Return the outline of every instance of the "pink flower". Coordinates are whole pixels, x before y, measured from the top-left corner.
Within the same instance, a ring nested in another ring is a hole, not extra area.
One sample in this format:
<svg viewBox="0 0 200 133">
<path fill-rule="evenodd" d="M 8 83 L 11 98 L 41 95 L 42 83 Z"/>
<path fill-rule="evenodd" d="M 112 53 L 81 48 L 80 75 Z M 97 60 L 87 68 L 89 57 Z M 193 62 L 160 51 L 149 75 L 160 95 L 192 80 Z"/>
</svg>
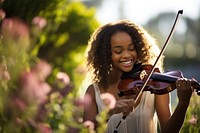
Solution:
<svg viewBox="0 0 200 133">
<path fill-rule="evenodd" d="M 77 106 L 81 106 L 85 105 L 86 107 L 90 105 L 92 101 L 91 96 L 87 94 L 86 94 L 84 98 L 79 98 L 74 101 L 76 103 L 73 103 Z"/>
<path fill-rule="evenodd" d="M 11 18 L 9 19 L 3 19 L 2 24 L 2 33 L 3 37 L 9 40 L 10 39 L 14 40 L 15 41 L 22 41 L 26 44 L 29 44 L 29 29 L 27 25 L 23 22 L 20 20 L 16 18 Z"/>
<path fill-rule="evenodd" d="M 21 95 L 26 99 L 31 102 L 39 103 L 40 104 L 44 102 L 45 102 L 46 99 L 49 92 L 50 92 L 51 88 L 47 83 L 39 81 L 39 80 L 35 74 L 36 73 L 29 72 L 25 72 L 21 75 L 20 79 L 20 83 L 22 88 L 21 87 L 22 91 L 21 89 Z"/>
<path fill-rule="evenodd" d="M 90 131 L 94 130 L 95 125 L 94 124 L 93 122 L 88 120 L 89 121 L 86 121 L 82 124 L 90 130 Z"/>
<path fill-rule="evenodd" d="M 109 109 L 113 109 L 115 107 L 116 101 L 115 97 L 113 95 L 109 93 L 103 93 L 102 95 L 101 93 L 101 98 L 105 106 L 109 108 Z"/>
<path fill-rule="evenodd" d="M 35 75 L 33 74 L 35 73 L 27 72 L 23 72 L 21 76 L 20 75 L 20 80 L 21 92 L 20 92 L 23 97 L 29 101 L 33 101 L 35 102 L 36 98 L 35 100 L 37 92 L 38 91 L 40 91 L 39 86 L 40 86 L 38 81 Z"/>
<path fill-rule="evenodd" d="M 69 85 L 70 81 L 70 79 L 68 75 L 66 73 L 62 72 L 58 72 L 56 76 L 57 80 L 56 78 L 57 84 L 63 84 L 60 86 L 64 86 L 62 87 Z"/>
<path fill-rule="evenodd" d="M 5 13 L 4 11 L 0 9 L 0 20 L 4 19 L 6 14 Z"/>
<path fill-rule="evenodd" d="M 73 88 L 73 86 L 74 85 L 70 84 L 70 78 L 66 73 L 62 72 L 58 72 L 56 76 L 55 84 L 53 92 L 54 91 L 58 91 L 62 96 L 66 96 Z"/>
<path fill-rule="evenodd" d="M 188 120 L 190 121 L 188 121 L 190 125 L 196 125 L 197 123 L 197 119 L 195 115 L 191 115 L 193 116 Z"/>
<path fill-rule="evenodd" d="M 47 24 L 47 20 L 45 18 L 38 16 L 37 16 L 33 18 L 32 23 L 33 24 L 37 26 L 38 26 L 39 29 L 43 29 L 46 25 Z"/>
<path fill-rule="evenodd" d="M 1 62 L 3 63 L 0 63 L 0 82 L 1 80 L 6 81 L 10 80 L 10 75 L 8 71 L 7 70 L 7 66 L 5 62 L 4 63 L 5 57 L 2 57 L 2 59 L 0 59 Z M 2 60 L 3 61 L 1 61 L 1 60 Z"/>
<path fill-rule="evenodd" d="M 37 123 L 37 127 L 40 133 L 52 133 L 53 132 L 49 125 L 45 123 Z"/>
<path fill-rule="evenodd" d="M 44 81 L 47 77 L 48 76 L 49 76 L 52 70 L 51 65 L 46 62 L 47 61 L 41 60 L 31 69 L 31 72 L 35 74 L 37 77 L 39 81 Z"/>
<path fill-rule="evenodd" d="M 0 79 L 4 81 L 6 81 L 10 80 L 10 75 L 8 71 L 1 71 L 0 69 Z"/>
<path fill-rule="evenodd" d="M 40 86 L 40 91 L 39 89 L 36 93 L 36 97 L 39 104 L 40 102 L 40 104 L 45 102 L 47 99 L 48 94 L 51 90 L 51 88 L 49 84 L 45 82 L 42 83 L 41 82 L 39 88 Z"/>
<path fill-rule="evenodd" d="M 20 88 L 21 86 L 20 94 L 23 98 L 27 100 L 27 102 L 33 103 L 33 102 L 37 104 L 42 104 L 47 101 L 47 97 L 51 90 L 51 88 L 49 84 L 45 82 L 46 77 L 50 74 L 51 70 L 51 66 L 46 62 L 42 60 L 41 60 L 30 70 L 32 71 L 26 71 L 21 74 L 19 80 Z"/>
<path fill-rule="evenodd" d="M 27 107 L 27 105 L 25 101 L 20 98 L 16 96 L 14 96 L 10 99 L 9 103 L 8 103 L 10 108 L 8 108 L 14 110 L 12 109 L 17 110 L 21 112 L 22 112 L 26 111 Z"/>
</svg>

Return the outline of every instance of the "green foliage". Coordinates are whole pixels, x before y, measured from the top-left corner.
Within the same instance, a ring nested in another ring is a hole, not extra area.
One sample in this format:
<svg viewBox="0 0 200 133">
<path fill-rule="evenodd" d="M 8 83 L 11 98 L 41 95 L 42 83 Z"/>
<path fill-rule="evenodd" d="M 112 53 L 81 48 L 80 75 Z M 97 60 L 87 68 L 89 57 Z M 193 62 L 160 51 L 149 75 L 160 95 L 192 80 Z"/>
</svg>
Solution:
<svg viewBox="0 0 200 133">
<path fill-rule="evenodd" d="M 183 127 L 181 129 L 180 133 L 199 133 L 200 131 L 200 125 L 199 127 L 200 123 L 200 100 L 198 95 L 194 94 L 193 95 L 191 99 L 190 104 L 188 108 L 188 109 L 184 123 Z"/>
<path fill-rule="evenodd" d="M 17 107 L 14 113 L 13 111 L 15 107 L 15 103 L 19 102 L 19 104 L 21 100 L 16 98 L 15 95 L 17 95 L 17 91 L 20 90 L 18 85 L 18 81 L 22 72 L 28 70 L 30 66 L 29 63 L 30 60 L 28 54 L 28 49 L 30 45 L 29 31 L 27 26 L 21 21 L 18 19 L 13 19 L 11 20 L 5 20 L 3 24 L 2 25 L 1 34 L 2 32 L 2 38 L 0 41 L 0 59 L 1 57 L 0 66 L 0 102 L 1 100 L 0 107 L 0 123 L 1 131 L 4 132 L 12 132 L 14 127 L 16 133 L 21 132 L 20 128 L 22 128 L 21 126 L 17 127 L 13 121 L 17 121 L 16 116 L 20 117 L 22 121 L 26 121 L 32 116 L 35 114 L 35 109 L 36 109 L 34 105 L 26 108 L 26 112 L 20 111 L 19 111 Z M 9 21 L 12 25 L 9 27 L 8 23 Z M 22 110 L 24 104 L 21 104 Z"/>
<path fill-rule="evenodd" d="M 32 56 L 29 55 L 31 40 L 29 37 L 29 31 L 27 26 L 23 22 L 18 19 L 7 19 L 3 21 L 1 33 L 3 37 L 0 43 L 0 86 L 0 131 L 3 133 L 12 133 L 10 132 L 19 133 L 23 132 L 36 133 L 50 133 L 54 132 L 57 133 L 74 132 L 90 133 L 89 129 L 83 124 L 82 118 L 84 99 L 79 98 L 77 95 L 78 90 L 74 89 L 70 82 L 70 79 L 67 74 L 58 72 L 54 78 L 54 84 L 50 84 L 46 82 L 46 77 L 51 73 L 51 68 L 49 64 L 42 60 L 37 57 L 34 57 L 38 60 L 30 60 Z M 11 24 L 13 25 L 9 27 L 7 22 L 13 23 Z"/>
<path fill-rule="evenodd" d="M 68 73 L 72 79 L 72 80 L 77 87 L 81 84 L 82 79 L 77 80 L 76 76 L 77 77 L 82 77 L 84 73 L 77 73 L 82 70 L 75 71 L 79 69 L 83 68 L 83 64 L 85 63 L 83 59 L 85 48 L 90 35 L 93 31 L 98 25 L 98 23 L 94 16 L 95 10 L 93 9 L 88 9 L 80 3 L 76 2 L 77 3 L 71 3 L 67 1 L 60 0 L 55 4 L 50 5 L 44 10 L 40 12 L 40 16 L 42 16 L 48 20 L 47 26 L 44 32 L 39 36 L 38 43 L 34 49 L 34 52 L 41 58 L 43 58 L 52 64 L 54 68 L 60 69 L 58 70 L 63 71 Z M 38 45 L 40 46 L 38 50 Z"/>
<path fill-rule="evenodd" d="M 97 115 L 96 119 L 98 123 L 97 132 L 98 133 L 105 133 L 106 128 L 107 124 L 106 122 L 108 118 L 108 116 L 109 108 L 108 108 L 103 111 L 99 113 L 101 114 Z"/>
<path fill-rule="evenodd" d="M 26 22 L 31 23 L 32 18 L 38 15 L 41 10 L 45 9 L 48 5 L 56 3 L 58 0 L 27 0 L 6 0 L 0 5 L 2 9 L 6 12 L 6 16 L 10 18 L 11 17 L 17 17 Z"/>
<path fill-rule="evenodd" d="M 37 133 L 46 132 L 44 133 L 56 132 L 60 133 L 65 132 L 79 132 L 83 133 L 94 132 L 94 129 L 88 129 L 84 124 L 82 120 L 83 106 L 84 102 L 83 99 L 79 99 L 78 88 L 84 78 L 85 70 L 83 66 L 85 62 L 83 59 L 85 48 L 90 35 L 98 25 L 98 23 L 94 16 L 95 10 L 93 9 L 88 9 L 79 2 L 71 2 L 67 0 L 47 0 L 43 1 L 31 0 L 19 0 L 15 1 L 11 0 L 7 0 L 1 3 L 1 7 L 6 13 L 6 18 L 2 22 L 1 28 L 2 39 L 0 41 L 0 122 L 0 132 L 13 132 L 18 133 L 22 132 Z M 51 75 L 46 79 L 50 70 L 49 66 L 41 60 L 45 60 L 49 62 L 53 69 Z M 57 75 L 61 71 L 69 74 L 61 77 Z M 101 121 L 102 125 L 105 121 L 102 116 Z M 103 113 L 105 118 L 107 113 Z"/>
</svg>

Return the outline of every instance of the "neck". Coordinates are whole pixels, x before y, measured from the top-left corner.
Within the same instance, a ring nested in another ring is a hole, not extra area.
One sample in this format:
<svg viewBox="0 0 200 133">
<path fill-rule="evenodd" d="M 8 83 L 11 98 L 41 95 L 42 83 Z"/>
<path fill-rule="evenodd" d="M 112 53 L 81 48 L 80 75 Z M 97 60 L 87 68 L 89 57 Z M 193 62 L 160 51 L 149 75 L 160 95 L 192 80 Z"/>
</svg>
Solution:
<svg viewBox="0 0 200 133">
<path fill-rule="evenodd" d="M 120 78 L 122 74 L 123 73 L 119 71 L 114 69 L 110 74 L 108 78 L 108 83 L 111 84 L 118 84 L 120 80 Z"/>
</svg>

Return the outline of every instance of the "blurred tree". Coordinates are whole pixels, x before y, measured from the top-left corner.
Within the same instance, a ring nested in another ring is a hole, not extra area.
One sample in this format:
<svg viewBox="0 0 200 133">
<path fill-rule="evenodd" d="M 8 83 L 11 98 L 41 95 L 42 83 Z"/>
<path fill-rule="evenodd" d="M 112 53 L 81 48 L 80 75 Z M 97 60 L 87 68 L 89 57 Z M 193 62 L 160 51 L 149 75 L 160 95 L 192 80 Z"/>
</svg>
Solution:
<svg viewBox="0 0 200 133">
<path fill-rule="evenodd" d="M 58 0 L 42 0 L 42 3 L 41 0 L 15 0 L 17 1 L 10 0 L 6 0 L 0 5 L 2 9 L 6 12 L 6 17 L 10 18 L 11 17 L 16 17 L 20 18 L 20 19 L 25 21 L 31 23 L 33 17 L 38 15 L 40 11 L 44 9 L 49 5 L 55 3 L 57 3 Z"/>
<path fill-rule="evenodd" d="M 192 57 L 185 52 L 186 47 L 188 44 L 192 44 L 195 47 L 200 46 L 199 39 L 199 35 L 200 29 L 199 20 L 200 18 L 194 19 L 188 18 L 190 17 L 181 16 L 180 20 L 177 24 L 176 27 L 175 32 L 169 43 L 173 43 L 170 45 L 169 44 L 165 54 L 169 59 L 184 57 L 186 58 L 182 60 L 187 60 L 188 58 L 196 61 L 197 60 L 199 60 L 198 57 L 197 53 L 199 53 L 199 51 L 196 51 L 196 55 L 195 55 Z M 150 19 L 146 25 L 145 26 L 148 30 L 152 34 L 157 37 L 158 44 L 162 47 L 172 27 L 172 25 L 175 19 L 175 16 L 176 14 L 168 12 L 160 14 L 154 18 Z M 179 51 L 174 51 L 177 53 L 172 53 L 175 47 L 180 44 L 184 51 L 181 51 L 179 48 Z M 176 55 L 180 52 L 184 52 L 182 54 L 178 55 Z"/>
<path fill-rule="evenodd" d="M 88 7 L 97 7 L 98 8 L 102 5 L 103 1 L 104 0 L 79 0 L 86 5 Z M 72 1 L 76 1 L 78 0 L 74 0 Z"/>
<path fill-rule="evenodd" d="M 98 26 L 98 22 L 94 16 L 95 10 L 92 8 L 88 9 L 80 3 L 70 3 L 65 1 L 61 1 L 53 6 L 51 5 L 44 10 L 40 12 L 40 16 L 45 17 L 48 21 L 47 28 L 46 26 L 46 31 L 41 34 L 38 42 L 40 46 L 39 48 L 38 55 L 41 58 L 43 58 L 50 62 L 53 62 L 53 67 L 59 70 L 59 71 L 63 71 L 67 72 L 74 82 L 75 82 L 76 86 L 79 86 L 79 81 L 83 78 L 84 74 L 84 70 L 82 66 L 84 61 L 83 57 L 84 55 L 85 47 L 90 36 L 94 29 Z M 38 47 L 35 47 L 36 52 Z M 80 77 L 81 79 L 76 79 Z"/>
</svg>

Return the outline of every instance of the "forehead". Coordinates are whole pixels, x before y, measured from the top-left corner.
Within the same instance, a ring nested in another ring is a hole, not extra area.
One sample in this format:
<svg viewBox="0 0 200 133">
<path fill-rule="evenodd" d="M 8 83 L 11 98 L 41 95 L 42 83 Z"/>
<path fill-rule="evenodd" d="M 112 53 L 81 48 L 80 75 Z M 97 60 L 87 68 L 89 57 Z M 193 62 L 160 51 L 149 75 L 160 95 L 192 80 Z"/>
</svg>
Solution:
<svg viewBox="0 0 200 133">
<path fill-rule="evenodd" d="M 122 31 L 119 31 L 117 32 L 111 36 L 111 42 L 110 40 L 111 45 L 128 44 L 132 43 L 132 40 L 130 35 L 126 32 Z"/>
</svg>

